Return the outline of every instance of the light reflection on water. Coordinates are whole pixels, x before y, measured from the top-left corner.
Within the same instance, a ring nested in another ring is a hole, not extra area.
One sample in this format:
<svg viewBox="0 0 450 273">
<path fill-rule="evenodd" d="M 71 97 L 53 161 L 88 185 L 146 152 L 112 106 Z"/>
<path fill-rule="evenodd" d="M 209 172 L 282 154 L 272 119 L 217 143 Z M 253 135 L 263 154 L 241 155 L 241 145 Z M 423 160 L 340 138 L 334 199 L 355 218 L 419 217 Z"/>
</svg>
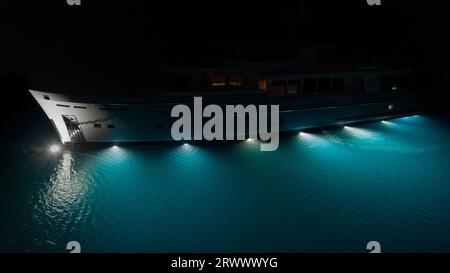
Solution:
<svg viewBox="0 0 450 273">
<path fill-rule="evenodd" d="M 79 240 L 86 251 L 159 251 L 163 252 L 204 251 L 276 251 L 280 252 L 335 251 L 365 251 L 365 242 L 376 239 L 384 242 L 384 249 L 394 251 L 437 251 L 450 242 L 450 222 L 447 213 L 450 209 L 449 135 L 449 129 L 437 121 L 421 116 L 325 129 L 283 136 L 276 152 L 260 152 L 258 140 L 216 144 L 206 143 L 178 143 L 171 145 L 115 146 L 84 152 L 65 151 L 56 156 L 42 156 L 26 159 L 18 165 L 22 172 L 8 177 L 14 183 L 1 193 L 12 210 L 0 216 L 15 218 L 4 233 L 8 248 L 36 251 L 64 251 L 66 241 Z"/>
<path fill-rule="evenodd" d="M 40 186 L 31 198 L 35 200 L 32 218 L 34 219 L 36 225 L 58 230 L 58 232 L 52 236 L 48 236 L 35 238 L 35 244 L 39 245 L 44 242 L 53 243 L 67 233 L 80 231 L 79 227 L 88 222 L 92 222 L 90 194 L 94 185 L 92 182 L 93 177 L 84 169 L 77 166 L 76 159 L 71 152 L 64 152 L 55 159 L 55 166 L 46 178 L 40 181 Z"/>
</svg>

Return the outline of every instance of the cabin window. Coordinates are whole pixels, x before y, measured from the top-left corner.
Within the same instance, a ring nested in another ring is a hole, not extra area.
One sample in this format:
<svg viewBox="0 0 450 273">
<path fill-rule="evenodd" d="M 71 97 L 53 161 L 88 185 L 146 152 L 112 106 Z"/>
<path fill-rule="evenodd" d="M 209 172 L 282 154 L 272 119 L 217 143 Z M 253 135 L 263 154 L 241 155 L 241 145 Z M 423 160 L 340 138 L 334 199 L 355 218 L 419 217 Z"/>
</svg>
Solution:
<svg viewBox="0 0 450 273">
<path fill-rule="evenodd" d="M 258 85 L 258 89 L 261 90 L 266 90 L 267 88 L 267 81 L 265 80 L 259 80 Z"/>
<path fill-rule="evenodd" d="M 332 83 L 332 91 L 335 92 L 340 92 L 344 91 L 344 78 L 340 77 L 336 78 L 333 78 Z"/>
<path fill-rule="evenodd" d="M 352 77 L 350 78 L 346 78 L 345 81 L 345 90 L 351 92 L 360 92 L 364 91 L 364 81 L 362 77 Z"/>
<path fill-rule="evenodd" d="M 87 109 L 87 107 L 81 106 L 73 106 L 74 108 L 79 109 Z"/>
<path fill-rule="evenodd" d="M 204 73 L 202 73 L 198 75 L 197 80 L 197 87 L 200 88 L 208 88 L 213 83 L 209 80 L 211 80 L 211 78 L 208 74 Z"/>
<path fill-rule="evenodd" d="M 305 79 L 303 82 L 303 91 L 306 93 L 314 93 L 316 90 L 316 79 Z"/>
<path fill-rule="evenodd" d="M 228 78 L 228 85 L 233 86 L 231 87 L 241 86 L 242 84 L 242 76 L 239 74 L 230 74 Z"/>
<path fill-rule="evenodd" d="M 297 89 L 299 94 L 304 92 L 303 89 L 303 82 L 300 78 L 297 82 Z"/>
<path fill-rule="evenodd" d="M 112 129 L 116 128 L 117 127 L 113 124 L 107 124 L 107 128 Z"/>
<path fill-rule="evenodd" d="M 288 83 L 287 91 L 288 95 L 296 95 L 297 93 L 298 88 L 298 84 L 297 80 L 289 80 Z"/>
<path fill-rule="evenodd" d="M 94 123 L 94 128 L 100 128 L 103 126 L 99 123 Z"/>
<path fill-rule="evenodd" d="M 272 94 L 277 95 L 284 95 L 286 87 L 286 82 L 284 81 L 273 81 L 272 84 Z"/>
<path fill-rule="evenodd" d="M 329 78 L 320 78 L 318 81 L 318 91 L 321 92 L 330 92 L 331 90 L 331 79 Z"/>
<path fill-rule="evenodd" d="M 45 100 L 50 100 L 50 97 L 47 95 L 45 95 L 43 96 Z"/>
<path fill-rule="evenodd" d="M 56 106 L 60 107 L 64 107 L 69 108 L 70 106 L 69 105 L 57 104 Z"/>
<path fill-rule="evenodd" d="M 226 78 L 225 74 L 212 74 L 211 77 L 211 83 L 213 87 L 222 87 L 226 85 Z"/>
</svg>

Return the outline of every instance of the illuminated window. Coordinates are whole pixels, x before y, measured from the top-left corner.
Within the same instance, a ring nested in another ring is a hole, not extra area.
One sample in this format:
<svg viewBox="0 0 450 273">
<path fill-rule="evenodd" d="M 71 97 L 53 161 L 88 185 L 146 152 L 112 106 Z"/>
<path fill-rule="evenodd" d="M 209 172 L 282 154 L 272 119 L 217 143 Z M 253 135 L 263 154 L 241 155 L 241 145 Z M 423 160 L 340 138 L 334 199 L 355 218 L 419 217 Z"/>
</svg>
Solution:
<svg viewBox="0 0 450 273">
<path fill-rule="evenodd" d="M 388 110 L 391 111 L 394 109 L 394 105 L 393 104 L 389 104 L 388 106 Z"/>
<path fill-rule="evenodd" d="M 267 88 L 267 81 L 265 80 L 259 80 L 258 85 L 258 89 L 262 90 L 266 90 Z"/>
<path fill-rule="evenodd" d="M 213 87 L 218 87 L 227 85 L 226 84 L 226 79 L 225 74 L 212 74 L 211 77 L 211 83 Z"/>
<path fill-rule="evenodd" d="M 231 74 L 230 76 L 229 74 L 228 80 L 228 84 L 231 86 L 241 86 L 242 84 L 242 76 L 239 74 Z"/>
</svg>

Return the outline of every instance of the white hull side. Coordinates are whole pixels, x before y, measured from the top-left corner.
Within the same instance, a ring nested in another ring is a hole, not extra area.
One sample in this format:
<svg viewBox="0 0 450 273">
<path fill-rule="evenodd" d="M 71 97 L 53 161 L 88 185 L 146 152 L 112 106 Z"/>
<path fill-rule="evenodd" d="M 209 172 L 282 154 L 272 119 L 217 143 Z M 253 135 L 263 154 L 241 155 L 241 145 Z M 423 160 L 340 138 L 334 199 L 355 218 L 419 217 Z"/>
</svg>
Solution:
<svg viewBox="0 0 450 273">
<path fill-rule="evenodd" d="M 63 115 L 75 116 L 83 134 L 85 142 L 110 142 L 115 143 L 128 142 L 169 141 L 173 140 L 170 133 L 170 129 L 174 119 L 169 116 L 174 103 L 144 104 L 110 104 L 106 105 L 95 103 L 77 102 L 58 94 L 30 90 L 30 92 L 53 123 L 63 143 L 72 143 L 68 129 L 63 119 Z M 285 131 L 339 124 L 349 123 L 353 121 L 369 120 L 377 117 L 381 118 L 416 111 L 416 101 L 415 96 L 399 99 L 368 103 L 353 103 L 345 105 L 343 100 L 341 106 L 313 107 L 282 111 L 280 113 L 280 131 Z M 389 110 L 389 104 L 394 104 L 395 110 Z M 100 124 L 101 128 L 95 127 L 94 124 Z M 114 128 L 108 128 L 108 124 L 114 126 Z"/>
</svg>

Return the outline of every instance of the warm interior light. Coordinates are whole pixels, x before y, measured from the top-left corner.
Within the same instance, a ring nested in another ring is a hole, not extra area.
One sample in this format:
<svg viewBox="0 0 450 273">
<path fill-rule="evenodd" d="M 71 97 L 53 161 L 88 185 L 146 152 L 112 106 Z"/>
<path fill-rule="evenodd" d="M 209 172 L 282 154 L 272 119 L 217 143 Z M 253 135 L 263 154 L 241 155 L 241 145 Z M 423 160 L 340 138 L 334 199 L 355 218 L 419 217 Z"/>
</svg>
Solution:
<svg viewBox="0 0 450 273">
<path fill-rule="evenodd" d="M 239 74 L 232 74 L 230 75 L 229 75 L 228 79 L 228 83 L 229 85 L 234 87 L 239 86 L 243 85 L 242 84 L 242 76 Z"/>
<path fill-rule="evenodd" d="M 258 89 L 261 90 L 266 90 L 267 88 L 267 81 L 265 80 L 259 80 L 258 85 Z"/>
<path fill-rule="evenodd" d="M 212 74 L 211 77 L 211 84 L 213 87 L 224 86 L 226 85 L 226 78 L 225 74 Z"/>
<path fill-rule="evenodd" d="M 389 104 L 388 109 L 390 111 L 392 111 L 394 109 L 394 105 L 393 104 Z"/>
</svg>

